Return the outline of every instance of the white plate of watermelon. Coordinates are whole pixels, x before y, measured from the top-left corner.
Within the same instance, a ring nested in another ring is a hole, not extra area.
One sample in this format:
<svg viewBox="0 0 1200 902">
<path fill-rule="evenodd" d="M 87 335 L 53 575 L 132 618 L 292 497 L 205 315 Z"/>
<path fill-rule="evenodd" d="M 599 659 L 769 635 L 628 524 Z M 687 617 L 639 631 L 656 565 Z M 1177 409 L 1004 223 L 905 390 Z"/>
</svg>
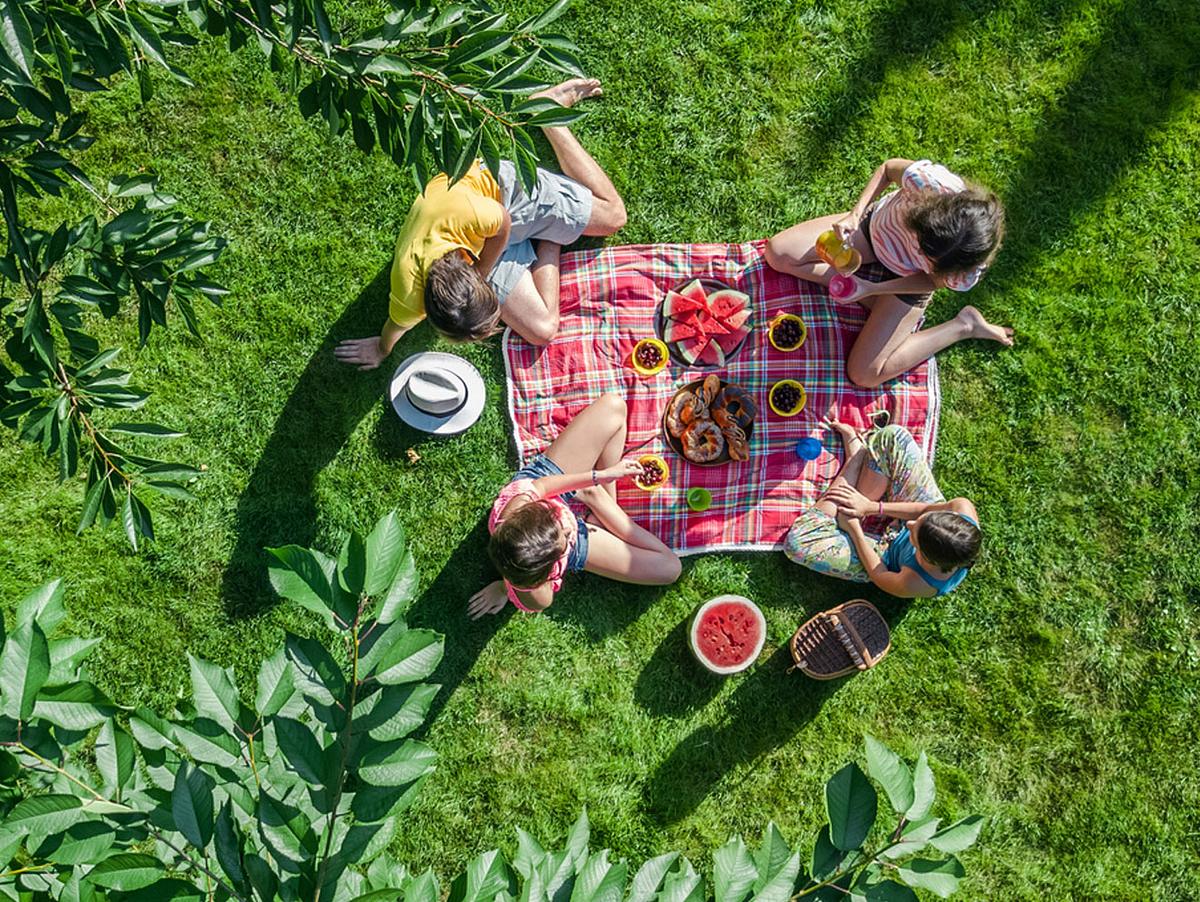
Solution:
<svg viewBox="0 0 1200 902">
<path fill-rule="evenodd" d="M 690 368 L 713 369 L 725 366 L 740 349 L 751 330 L 750 296 L 714 279 L 694 278 L 667 292 L 660 306 L 656 323 L 659 335 L 667 345 L 671 356 L 677 363 Z"/>
</svg>

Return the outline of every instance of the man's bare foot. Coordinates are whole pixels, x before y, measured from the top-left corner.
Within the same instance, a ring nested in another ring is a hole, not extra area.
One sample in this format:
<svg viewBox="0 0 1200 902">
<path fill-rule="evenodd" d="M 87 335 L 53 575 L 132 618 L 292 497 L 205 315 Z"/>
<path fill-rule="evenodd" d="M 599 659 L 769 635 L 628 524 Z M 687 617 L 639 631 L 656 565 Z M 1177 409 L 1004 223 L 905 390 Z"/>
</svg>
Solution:
<svg viewBox="0 0 1200 902">
<path fill-rule="evenodd" d="M 552 87 L 531 95 L 531 99 L 544 97 L 552 100 L 564 107 L 571 107 L 582 100 L 601 95 L 603 93 L 600 80 L 591 78 L 573 78 Z"/>
<path fill-rule="evenodd" d="M 955 318 L 966 325 L 969 331 L 969 337 L 996 341 L 1006 346 L 1013 346 L 1013 328 L 993 324 L 986 320 L 980 311 L 973 306 L 967 305 L 962 308 Z"/>
</svg>

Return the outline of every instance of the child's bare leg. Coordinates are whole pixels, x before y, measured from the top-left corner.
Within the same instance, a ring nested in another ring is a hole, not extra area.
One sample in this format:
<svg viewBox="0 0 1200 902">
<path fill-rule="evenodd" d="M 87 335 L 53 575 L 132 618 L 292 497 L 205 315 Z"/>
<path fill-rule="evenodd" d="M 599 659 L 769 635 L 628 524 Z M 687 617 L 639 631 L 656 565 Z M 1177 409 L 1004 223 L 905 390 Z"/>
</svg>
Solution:
<svg viewBox="0 0 1200 902">
<path fill-rule="evenodd" d="M 604 530 L 590 531 L 588 556 L 585 568 L 588 572 L 624 582 L 647 585 L 666 585 L 677 581 L 681 571 L 680 559 L 659 540 L 647 533 L 656 548 L 639 547 Z"/>
<path fill-rule="evenodd" d="M 620 396 L 606 393 L 575 417 L 544 453 L 565 473 L 585 473 L 591 469 L 608 466 L 620 459 L 624 449 L 626 430 L 626 403 Z"/>
<path fill-rule="evenodd" d="M 908 371 L 947 347 L 963 339 L 976 338 L 997 341 L 1006 346 L 1012 346 L 1013 329 L 989 323 L 973 306 L 965 306 L 953 320 L 913 333 L 914 329 L 924 313 L 924 309 L 906 304 L 894 295 L 877 295 L 874 299 L 870 314 L 847 359 L 847 376 L 858 386 L 873 388 Z"/>
<path fill-rule="evenodd" d="M 764 254 L 767 263 L 775 270 L 791 274 L 804 279 L 827 285 L 836 272 L 833 268 L 821 261 L 816 252 L 816 241 L 819 236 L 846 217 L 847 213 L 838 213 L 802 222 L 781 232 L 769 239 Z M 872 262 L 875 258 L 861 232 L 856 230 L 852 243 L 859 250 L 864 262 Z"/>
<path fill-rule="evenodd" d="M 838 432 L 843 441 L 845 452 L 844 462 L 841 468 L 827 488 L 826 492 L 840 484 L 855 486 L 860 477 L 866 454 L 865 445 L 855 428 L 831 418 L 828 422 L 829 427 Z M 837 516 L 838 510 L 836 504 L 823 495 L 814 507 L 832 517 Z"/>
<path fill-rule="evenodd" d="M 592 236 L 610 236 L 626 224 L 627 216 L 624 203 L 609 177 L 567 127 L 544 127 L 543 132 L 554 150 L 560 166 L 565 174 L 589 189 L 594 197 L 591 217 L 582 234 Z M 564 107 L 570 107 L 581 100 L 603 94 L 599 79 L 574 78 L 532 96 L 551 98 Z"/>
</svg>

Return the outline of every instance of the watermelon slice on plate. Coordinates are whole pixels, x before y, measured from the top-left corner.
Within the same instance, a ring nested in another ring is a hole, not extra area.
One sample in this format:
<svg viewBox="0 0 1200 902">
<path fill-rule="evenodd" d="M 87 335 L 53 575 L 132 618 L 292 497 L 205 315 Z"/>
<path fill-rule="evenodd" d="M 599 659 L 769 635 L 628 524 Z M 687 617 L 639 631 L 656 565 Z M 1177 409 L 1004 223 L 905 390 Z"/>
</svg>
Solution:
<svg viewBox="0 0 1200 902">
<path fill-rule="evenodd" d="M 731 330 L 737 330 L 743 327 L 746 323 L 750 316 L 751 312 L 749 308 L 745 308 L 723 319 L 723 324 Z"/>
<path fill-rule="evenodd" d="M 699 325 L 694 319 L 680 320 L 668 318 L 664 323 L 663 332 L 663 340 L 669 343 L 681 342 L 686 339 L 695 338 L 702 334 L 702 330 Z"/>
<path fill-rule="evenodd" d="M 699 335 L 693 338 L 684 339 L 676 344 L 676 350 L 689 366 L 694 366 L 710 345 L 710 337 L 706 335 Z"/>
<path fill-rule="evenodd" d="M 699 305 L 699 309 L 707 309 L 707 296 L 700 279 L 693 279 L 677 291 L 681 296 L 690 301 Z"/>
<path fill-rule="evenodd" d="M 744 338 L 749 334 L 750 330 L 749 326 L 740 326 L 727 334 L 719 335 L 713 337 L 712 342 L 720 346 L 726 356 L 732 354 L 737 348 Z"/>
<path fill-rule="evenodd" d="M 747 308 L 749 303 L 748 295 L 732 289 L 721 289 L 707 296 L 707 304 L 709 312 L 715 317 L 724 320 L 736 313 Z"/>
<path fill-rule="evenodd" d="M 709 340 L 707 344 L 697 358 L 696 362 L 705 365 L 721 367 L 725 365 L 726 360 L 726 356 L 724 351 L 716 340 Z"/>
<path fill-rule="evenodd" d="M 678 318 L 690 312 L 706 311 L 703 295 L 698 299 L 694 297 L 687 297 L 669 289 L 663 303 L 663 316 L 673 318 Z"/>
<path fill-rule="evenodd" d="M 730 330 L 718 319 L 710 315 L 704 314 L 699 314 L 698 318 L 701 330 L 706 334 L 712 336 L 727 334 Z"/>
</svg>

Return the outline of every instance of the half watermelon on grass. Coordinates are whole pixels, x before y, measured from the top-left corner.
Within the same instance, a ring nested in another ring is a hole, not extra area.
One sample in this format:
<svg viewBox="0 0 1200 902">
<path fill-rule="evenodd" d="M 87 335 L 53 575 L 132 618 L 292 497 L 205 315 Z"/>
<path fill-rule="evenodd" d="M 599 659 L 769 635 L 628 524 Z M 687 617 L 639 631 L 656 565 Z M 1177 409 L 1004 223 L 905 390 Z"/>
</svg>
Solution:
<svg viewBox="0 0 1200 902">
<path fill-rule="evenodd" d="M 704 602 L 694 615 L 689 632 L 690 645 L 693 653 L 703 666 L 714 674 L 727 675 L 743 671 L 758 659 L 765 642 L 766 622 L 761 610 L 750 600 L 737 595 L 722 595 Z"/>
</svg>

